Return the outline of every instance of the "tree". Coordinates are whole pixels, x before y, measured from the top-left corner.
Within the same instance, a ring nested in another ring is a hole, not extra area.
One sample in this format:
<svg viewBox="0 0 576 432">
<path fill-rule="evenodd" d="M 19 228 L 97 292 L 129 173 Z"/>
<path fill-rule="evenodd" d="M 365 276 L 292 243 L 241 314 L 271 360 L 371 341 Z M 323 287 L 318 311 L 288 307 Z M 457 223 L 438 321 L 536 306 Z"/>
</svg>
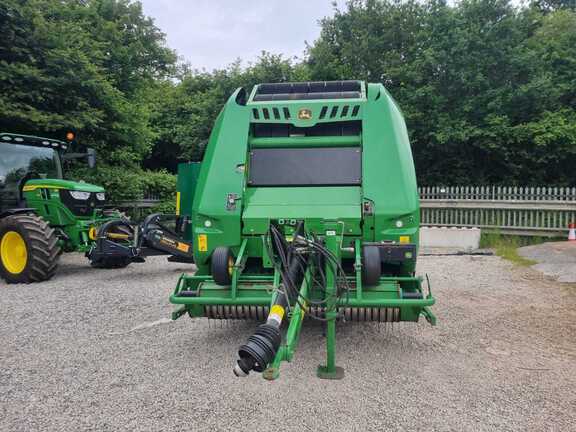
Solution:
<svg viewBox="0 0 576 432">
<path fill-rule="evenodd" d="M 308 79 L 307 67 L 302 64 L 296 64 L 280 55 L 263 52 L 256 62 L 243 69 L 240 61 L 236 61 L 227 68 L 210 72 L 204 72 L 193 70 L 185 70 L 178 84 L 167 83 L 159 89 L 152 118 L 158 136 L 150 158 L 146 161 L 146 166 L 150 168 L 166 167 L 175 172 L 178 161 L 193 160 L 200 160 L 215 120 L 227 100 L 236 88 L 243 87 L 249 92 L 256 83 L 301 80 Z"/>
<path fill-rule="evenodd" d="M 411 136 L 419 181 L 424 184 L 455 184 L 512 183 L 529 184 L 548 181 L 564 184 L 576 183 L 576 174 L 554 156 L 557 147 L 570 152 L 574 137 L 570 124 L 574 102 L 574 69 L 576 28 L 572 20 L 574 13 L 565 9 L 545 13 L 536 7 L 517 8 L 506 0 L 465 0 L 451 7 L 444 0 L 433 0 L 425 3 L 414 1 L 351 0 L 344 10 L 336 10 L 334 16 L 323 20 L 320 38 L 308 49 L 308 62 L 313 79 L 360 79 L 384 83 L 403 109 Z M 551 176 L 550 166 L 560 169 Z"/>
<path fill-rule="evenodd" d="M 149 108 L 146 93 L 150 86 L 167 76 L 176 59 L 174 53 L 164 46 L 164 36 L 142 12 L 140 4 L 124 0 L 31 0 L 26 2 L 6 0 L 0 5 L 0 23 L 4 34 L 0 42 L 0 130 L 63 137 L 66 130 L 75 130 L 81 143 L 97 148 L 107 162 L 137 165 L 149 150 L 153 136 L 149 123 Z"/>
</svg>

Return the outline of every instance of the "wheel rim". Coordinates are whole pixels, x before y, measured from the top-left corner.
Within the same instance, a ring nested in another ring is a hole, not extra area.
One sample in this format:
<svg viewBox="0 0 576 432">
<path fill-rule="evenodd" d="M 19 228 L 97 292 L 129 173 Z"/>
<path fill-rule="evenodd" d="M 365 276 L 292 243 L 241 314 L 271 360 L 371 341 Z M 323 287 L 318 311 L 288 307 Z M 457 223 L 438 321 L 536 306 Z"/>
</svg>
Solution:
<svg viewBox="0 0 576 432">
<path fill-rule="evenodd" d="M 234 268 L 235 263 L 233 258 L 231 255 L 228 259 L 228 264 L 227 266 L 229 275 L 232 276 Z"/>
<path fill-rule="evenodd" d="M 90 227 L 88 232 L 88 236 L 90 240 L 95 241 L 97 238 L 97 229 L 94 227 Z"/>
<path fill-rule="evenodd" d="M 25 269 L 27 262 L 27 250 L 25 241 L 19 233 L 14 231 L 8 231 L 2 238 L 0 246 L 0 255 L 3 265 L 7 271 L 13 274 L 19 274 Z"/>
</svg>

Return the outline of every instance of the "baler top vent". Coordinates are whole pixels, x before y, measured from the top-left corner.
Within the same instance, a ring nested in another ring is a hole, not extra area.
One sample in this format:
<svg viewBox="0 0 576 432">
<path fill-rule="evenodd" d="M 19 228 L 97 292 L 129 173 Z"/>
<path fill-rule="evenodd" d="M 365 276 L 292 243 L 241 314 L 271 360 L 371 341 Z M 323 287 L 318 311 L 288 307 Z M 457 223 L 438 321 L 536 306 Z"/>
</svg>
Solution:
<svg viewBox="0 0 576 432">
<path fill-rule="evenodd" d="M 358 117 L 360 109 L 360 105 L 332 105 L 334 106 L 323 105 L 317 115 L 318 120 L 332 119 L 339 120 L 345 120 Z M 259 121 L 278 120 L 285 120 L 289 121 L 293 118 L 288 107 L 260 107 L 258 108 L 252 108 L 252 118 Z M 313 115 L 316 116 L 316 112 L 312 111 Z"/>
<path fill-rule="evenodd" d="M 362 98 L 362 90 L 361 81 L 322 81 L 320 82 L 282 83 L 259 84 L 253 97 L 254 102 L 296 100 L 343 99 Z"/>
</svg>

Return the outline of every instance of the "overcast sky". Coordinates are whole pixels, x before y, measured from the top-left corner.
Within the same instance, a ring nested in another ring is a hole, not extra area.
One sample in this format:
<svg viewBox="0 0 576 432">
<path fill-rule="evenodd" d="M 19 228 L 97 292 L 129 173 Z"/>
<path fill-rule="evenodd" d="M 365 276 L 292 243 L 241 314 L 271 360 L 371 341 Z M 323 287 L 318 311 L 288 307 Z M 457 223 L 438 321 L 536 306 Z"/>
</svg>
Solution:
<svg viewBox="0 0 576 432">
<path fill-rule="evenodd" d="M 167 36 L 167 42 L 181 57 L 195 68 L 210 70 L 227 66 L 239 57 L 245 62 L 252 61 L 264 50 L 274 53 L 284 53 L 287 57 L 296 56 L 301 57 L 305 47 L 305 41 L 312 42 L 319 36 L 318 20 L 325 16 L 333 14 L 332 0 L 292 0 L 288 1 L 272 0 L 141 0 L 145 14 L 153 18 L 156 24 Z"/>
</svg>

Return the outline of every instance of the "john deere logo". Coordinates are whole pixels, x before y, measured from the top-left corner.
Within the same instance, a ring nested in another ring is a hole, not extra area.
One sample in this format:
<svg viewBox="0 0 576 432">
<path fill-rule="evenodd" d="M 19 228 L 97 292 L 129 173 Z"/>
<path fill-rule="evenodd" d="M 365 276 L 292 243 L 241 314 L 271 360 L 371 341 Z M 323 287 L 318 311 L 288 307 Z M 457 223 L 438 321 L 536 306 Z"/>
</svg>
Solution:
<svg viewBox="0 0 576 432">
<path fill-rule="evenodd" d="M 306 108 L 303 108 L 298 111 L 298 119 L 303 120 L 308 120 L 312 118 L 312 114 L 311 110 Z"/>
</svg>

